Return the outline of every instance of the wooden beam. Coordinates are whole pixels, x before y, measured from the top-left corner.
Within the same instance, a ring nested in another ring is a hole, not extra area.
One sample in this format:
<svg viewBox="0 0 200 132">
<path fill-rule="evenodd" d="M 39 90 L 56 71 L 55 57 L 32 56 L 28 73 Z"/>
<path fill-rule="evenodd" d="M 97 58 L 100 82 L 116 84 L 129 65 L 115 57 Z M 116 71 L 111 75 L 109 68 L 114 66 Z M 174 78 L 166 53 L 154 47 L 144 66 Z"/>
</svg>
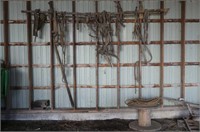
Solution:
<svg viewBox="0 0 200 132">
<path fill-rule="evenodd" d="M 181 98 L 185 98 L 185 15 L 186 11 L 185 8 L 186 4 L 185 4 L 186 2 L 185 1 L 181 1 Z"/>
<path fill-rule="evenodd" d="M 129 45 L 139 45 L 139 42 L 137 41 L 124 41 L 120 42 L 121 47 L 122 46 Z M 10 41 L 9 46 L 26 46 L 29 45 L 25 42 L 11 42 Z M 32 42 L 32 46 L 49 46 L 50 44 L 50 42 Z M 96 45 L 96 42 L 76 42 L 76 46 L 92 45 Z M 162 43 L 167 44 L 181 44 L 181 41 L 179 40 L 172 40 L 170 41 L 165 41 Z M 185 40 L 185 44 L 200 44 L 200 40 Z M 151 41 L 150 40 L 149 45 L 160 45 L 160 41 Z M 73 46 L 74 43 L 72 42 L 70 43 L 65 43 L 65 45 L 68 45 Z M 118 45 L 118 42 L 112 42 L 113 45 Z M 0 46 L 4 46 L 4 42 L 0 42 Z"/>
<path fill-rule="evenodd" d="M 33 109 L 32 108 L 33 94 L 33 77 L 32 62 L 32 27 L 31 14 L 27 14 L 27 21 L 26 19 L 27 23 L 27 40 L 28 46 L 27 44 L 28 48 L 28 71 L 29 87 L 29 110 Z M 31 1 L 26 1 L 26 8 L 27 10 L 31 10 Z"/>
<path fill-rule="evenodd" d="M 160 20 L 160 95 L 161 99 L 163 97 L 164 91 L 163 87 L 164 83 L 164 15 L 162 12 L 160 15 L 161 22 Z M 164 9 L 164 1 L 160 1 L 160 9 Z M 161 100 L 161 104 L 163 107 L 163 99 L 162 99 Z"/>
<path fill-rule="evenodd" d="M 147 85 L 142 85 L 142 88 L 148 89 L 149 88 L 160 88 L 160 84 L 149 84 Z M 11 86 L 11 89 L 14 90 L 23 90 L 21 89 L 28 90 L 29 88 L 29 86 Z M 174 88 L 181 87 L 181 84 L 164 84 L 163 87 L 166 88 Z M 34 86 L 33 89 L 44 90 L 49 89 L 52 87 L 50 86 Z M 96 90 L 96 85 L 90 85 L 84 84 L 86 85 L 77 85 L 79 89 L 80 88 L 95 88 Z M 196 87 L 200 86 L 200 83 L 185 83 L 185 87 Z M 117 85 L 99 85 L 99 88 L 109 88 L 107 89 L 112 88 L 110 89 L 114 88 L 117 88 Z M 140 86 L 136 85 L 120 85 L 120 88 L 137 88 Z M 57 84 L 55 87 L 55 89 L 64 88 L 67 86 L 64 84 Z M 69 88 L 73 88 L 75 86 L 72 84 L 68 86 L 71 87 Z"/>
<path fill-rule="evenodd" d="M 54 66 L 54 46 L 53 37 L 53 33 L 52 33 L 54 28 L 53 25 L 53 14 L 51 14 L 50 27 L 50 72 L 51 88 L 51 110 L 54 110 L 55 106 L 55 81 Z M 53 1 L 52 2 L 53 4 Z"/>
<path fill-rule="evenodd" d="M 164 19 L 164 23 L 181 23 L 181 19 Z M 8 23 L 11 24 L 25 24 L 26 22 L 26 20 L 9 20 Z M 186 19 L 185 22 L 188 23 L 199 23 L 200 21 L 199 19 Z M 124 23 L 134 23 L 137 21 L 134 19 L 124 19 Z M 148 22 L 151 23 L 160 23 L 160 19 L 149 19 Z M 86 21 L 80 20 L 79 24 L 80 23 L 86 23 Z M 2 24 L 5 22 L 2 20 L 0 20 L 0 24 Z M 51 22 L 47 20 L 46 23 L 50 23 Z M 74 20 L 69 20 L 67 21 L 71 22 Z M 113 20 L 112 23 L 115 23 L 115 20 Z M 32 21 L 33 23 L 33 20 Z"/>
<path fill-rule="evenodd" d="M 96 110 L 100 109 L 99 108 L 99 54 L 97 50 L 98 49 L 98 45 L 96 42 Z M 95 1 L 95 12 L 98 13 L 98 1 Z M 98 29 L 97 27 L 97 31 L 98 33 Z"/>
<path fill-rule="evenodd" d="M 10 68 L 26 68 L 29 66 L 26 64 L 14 64 L 10 65 Z M 32 67 L 37 68 L 50 68 L 50 65 L 48 64 L 33 64 Z M 76 64 L 77 69 L 78 68 L 89 67 L 96 67 L 96 64 Z M 164 66 L 181 66 L 181 62 L 166 62 L 165 64 L 164 62 Z M 120 63 L 120 67 L 134 67 L 135 65 L 135 63 Z M 200 62 L 185 62 L 185 65 L 188 66 L 200 66 Z M 159 66 L 162 64 L 158 63 L 151 63 L 147 64 L 143 64 L 142 66 Z M 99 67 L 110 67 L 110 65 L 106 63 L 107 64 L 98 64 Z M 66 64 L 63 66 L 68 67 L 72 67 L 75 65 L 71 64 Z M 60 65 L 58 64 L 54 64 L 54 67 L 60 67 Z M 113 63 L 113 67 L 117 67 L 117 64 L 115 63 Z"/>
<path fill-rule="evenodd" d="M 9 16 L 9 2 L 7 1 L 3 1 L 3 13 L 4 25 L 3 23 L 4 31 L 3 29 L 4 37 L 4 55 L 5 67 L 8 68 L 9 68 L 9 26 L 8 22 Z M 9 110 L 10 108 L 10 99 L 11 101 L 10 93 L 10 89 L 8 85 L 7 95 L 5 100 L 6 104 L 6 110 Z"/>
<path fill-rule="evenodd" d="M 74 87 L 74 109 L 78 108 L 77 107 L 77 85 L 76 70 L 76 14 L 75 16 L 76 10 L 76 4 L 75 2 L 77 1 L 72 1 L 72 12 L 74 13 L 73 16 L 73 35 L 72 33 L 73 37 L 72 35 L 73 39 L 73 44 L 74 42 L 73 47 L 73 73 Z"/>
<path fill-rule="evenodd" d="M 142 42 L 139 42 L 139 48 L 138 52 L 139 58 L 139 69 L 138 67 L 139 73 L 139 78 L 138 76 L 139 80 L 138 84 L 139 82 L 138 86 L 139 84 L 139 93 L 138 94 L 139 98 L 142 98 L 142 88 L 141 90 L 142 86 L 142 61 L 141 63 L 142 59 L 141 61 L 142 57 Z M 140 24 L 140 28 L 142 28 L 142 23 L 141 25 L 142 20 L 143 19 L 139 18 Z M 139 1 L 139 5 L 143 4 L 141 3 L 143 2 Z M 142 31 L 142 29 L 139 30 Z"/>
<path fill-rule="evenodd" d="M 118 56 L 117 65 L 117 109 L 120 109 L 120 47 L 121 49 L 120 40 L 121 42 L 120 37 L 120 32 L 118 32 L 117 35 L 118 42 L 117 47 L 117 58 Z M 118 2 L 120 2 L 119 0 Z"/>
</svg>

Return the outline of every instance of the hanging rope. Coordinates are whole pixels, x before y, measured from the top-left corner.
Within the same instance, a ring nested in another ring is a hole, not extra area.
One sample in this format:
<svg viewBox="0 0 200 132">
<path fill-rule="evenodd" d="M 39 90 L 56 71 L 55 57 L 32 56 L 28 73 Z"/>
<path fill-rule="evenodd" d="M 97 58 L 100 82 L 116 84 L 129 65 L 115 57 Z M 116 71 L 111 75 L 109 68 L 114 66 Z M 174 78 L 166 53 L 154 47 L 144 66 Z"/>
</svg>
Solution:
<svg viewBox="0 0 200 132">
<path fill-rule="evenodd" d="M 150 63 L 152 59 L 152 55 L 150 50 L 147 45 L 148 45 L 148 24 L 149 14 L 148 10 L 144 10 L 143 20 L 143 24 L 140 19 L 139 16 L 140 15 L 137 9 L 136 7 L 136 22 L 134 27 L 133 36 L 138 39 L 139 39 L 139 42 L 143 45 L 138 45 L 141 46 L 141 50 L 139 51 L 141 55 L 141 64 L 146 64 Z M 139 69 L 139 65 L 140 61 L 136 61 L 134 69 L 135 87 L 137 83 L 141 82 L 141 77 Z M 136 90 L 135 88 L 135 92 L 136 94 Z M 142 29 L 143 27 L 143 31 Z"/>
</svg>

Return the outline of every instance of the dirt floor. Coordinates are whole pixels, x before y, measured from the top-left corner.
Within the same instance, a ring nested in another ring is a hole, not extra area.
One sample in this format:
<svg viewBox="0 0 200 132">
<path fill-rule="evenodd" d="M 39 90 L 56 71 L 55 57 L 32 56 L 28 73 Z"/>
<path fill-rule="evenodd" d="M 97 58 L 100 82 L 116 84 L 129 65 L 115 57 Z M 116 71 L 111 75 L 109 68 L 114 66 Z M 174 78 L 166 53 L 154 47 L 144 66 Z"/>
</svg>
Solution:
<svg viewBox="0 0 200 132">
<path fill-rule="evenodd" d="M 109 120 L 99 121 L 100 120 L 92 121 L 1 121 L 1 130 L 4 131 L 133 131 L 129 128 L 128 124 L 133 120 L 129 120 L 111 119 L 113 120 Z M 186 127 L 182 119 L 175 119 L 171 120 L 167 119 L 164 119 L 160 120 L 154 120 L 162 124 L 162 128 L 161 131 L 186 131 Z"/>
</svg>

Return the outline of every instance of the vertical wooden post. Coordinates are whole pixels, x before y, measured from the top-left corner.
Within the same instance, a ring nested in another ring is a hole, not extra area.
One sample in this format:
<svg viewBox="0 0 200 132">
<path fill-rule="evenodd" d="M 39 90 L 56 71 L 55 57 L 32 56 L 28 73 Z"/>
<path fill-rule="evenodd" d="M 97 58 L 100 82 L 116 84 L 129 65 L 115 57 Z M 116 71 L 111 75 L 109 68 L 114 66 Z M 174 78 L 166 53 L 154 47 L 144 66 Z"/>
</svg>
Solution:
<svg viewBox="0 0 200 132">
<path fill-rule="evenodd" d="M 117 65 L 117 107 L 119 110 L 120 106 L 120 32 L 118 32 L 117 35 L 118 40 L 117 49 L 117 58 L 118 56 Z"/>
<path fill-rule="evenodd" d="M 33 109 L 32 108 L 33 94 L 33 78 L 32 63 L 32 26 L 31 17 L 31 13 L 27 13 L 27 34 L 28 50 L 28 71 L 29 87 L 29 110 Z M 26 1 L 26 8 L 27 10 L 31 10 L 31 1 Z"/>
<path fill-rule="evenodd" d="M 160 93 L 161 101 L 161 105 L 163 105 L 163 99 L 162 99 L 164 92 L 164 88 L 163 90 L 164 86 L 164 13 L 161 13 L 160 16 L 161 21 L 160 22 Z M 164 1 L 160 1 L 160 9 L 164 9 Z"/>
<path fill-rule="evenodd" d="M 53 14 L 51 14 L 50 27 L 50 72 L 51 86 L 51 109 L 52 111 L 55 107 L 55 84 L 54 69 L 54 50 L 53 35 L 52 33 L 53 29 Z M 52 1 L 51 1 L 52 3 L 54 2 Z"/>
<path fill-rule="evenodd" d="M 181 97 L 184 98 L 185 98 L 185 11 L 186 13 L 185 9 L 185 5 L 186 7 L 185 3 L 186 3 L 185 1 L 181 1 Z"/>
<path fill-rule="evenodd" d="M 141 59 L 142 53 L 141 55 L 142 50 L 141 52 L 142 48 L 142 44 L 140 41 L 139 46 L 139 69 L 138 67 L 139 73 L 139 98 L 143 97 L 142 96 L 142 88 L 141 90 L 142 86 L 142 68 Z M 139 17 L 139 21 L 142 21 L 141 17 L 140 19 Z M 139 3 L 140 4 L 142 4 L 140 0 Z M 140 25 L 140 28 L 143 28 L 141 26 L 143 25 Z M 140 24 L 141 24 L 141 23 L 140 22 Z"/>
<path fill-rule="evenodd" d="M 9 68 L 9 25 L 8 21 L 9 17 L 9 6 L 8 8 L 9 4 L 8 1 L 3 1 L 3 18 L 4 22 L 3 20 L 4 32 L 3 30 L 4 34 L 4 53 L 5 67 L 8 68 Z M 9 110 L 10 108 L 10 87 L 8 86 L 6 101 L 6 110 Z"/>
<path fill-rule="evenodd" d="M 76 73 L 76 17 L 74 13 L 73 15 L 73 73 L 74 87 L 74 109 L 78 108 L 77 107 L 77 88 Z M 72 1 L 72 12 L 75 13 L 76 11 L 76 6 L 75 2 L 77 1 Z"/>
<path fill-rule="evenodd" d="M 98 41 L 96 44 L 96 110 L 100 109 L 99 108 L 99 54 L 97 50 L 98 48 Z M 95 1 L 95 12 L 98 13 L 98 1 Z M 97 31 L 98 33 L 98 29 L 97 27 Z"/>
</svg>

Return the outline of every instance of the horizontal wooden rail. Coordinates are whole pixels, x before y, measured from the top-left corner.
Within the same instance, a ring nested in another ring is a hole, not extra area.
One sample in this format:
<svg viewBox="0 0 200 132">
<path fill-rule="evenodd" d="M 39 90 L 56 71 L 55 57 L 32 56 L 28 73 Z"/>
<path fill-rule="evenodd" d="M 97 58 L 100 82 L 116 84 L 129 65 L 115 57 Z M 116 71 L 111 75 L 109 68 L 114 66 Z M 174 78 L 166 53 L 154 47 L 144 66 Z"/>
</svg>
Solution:
<svg viewBox="0 0 200 132">
<path fill-rule="evenodd" d="M 12 64 L 11 63 L 10 68 L 27 68 L 28 66 L 28 64 Z M 50 68 L 50 64 L 33 64 L 33 66 L 32 64 L 33 68 Z M 164 63 L 164 66 L 180 66 L 181 64 L 181 62 L 168 62 Z M 80 67 L 78 68 L 85 67 L 96 67 L 96 66 L 95 62 L 94 64 L 76 64 L 76 67 Z M 120 67 L 134 67 L 135 65 L 135 63 L 120 63 Z M 200 64 L 200 62 L 185 62 L 186 67 L 187 66 L 190 65 L 190 66 L 194 65 L 195 67 L 195 65 L 199 66 Z M 162 64 L 160 63 L 151 63 L 147 64 L 142 64 L 142 66 L 159 66 Z M 110 67 L 110 65 L 108 64 L 104 64 L 106 63 L 102 64 L 100 62 L 99 67 Z M 65 64 L 67 65 L 63 65 L 66 67 L 73 67 L 73 64 Z M 113 63 L 113 67 L 117 67 L 117 63 Z M 55 67 L 59 67 L 61 65 L 57 64 L 54 64 Z"/>
<path fill-rule="evenodd" d="M 151 85 L 147 84 L 149 85 L 142 85 L 142 88 L 160 88 L 160 84 L 149 84 Z M 27 89 L 27 91 L 29 87 L 27 86 L 10 86 L 12 90 L 16 90 Z M 163 87 L 166 88 L 175 87 L 173 88 L 180 87 L 181 87 L 181 84 L 164 84 Z M 33 89 L 42 90 L 49 89 L 50 91 L 51 86 L 34 86 Z M 200 86 L 200 83 L 185 83 L 185 87 L 196 87 Z M 77 88 L 96 88 L 96 85 L 77 85 Z M 99 85 L 99 88 L 117 88 L 117 85 Z M 134 85 L 121 85 L 118 87 L 123 88 L 138 88 L 138 86 Z M 57 84 L 56 86 L 55 84 L 55 89 L 64 88 L 65 88 L 65 85 L 63 84 Z M 73 85 L 69 85 L 70 88 L 73 88 Z"/>
<path fill-rule="evenodd" d="M 120 41 L 120 45 L 139 45 L 139 41 L 122 41 L 121 43 Z M 9 42 L 9 46 L 26 46 L 29 44 L 26 42 Z M 32 46 L 50 46 L 50 42 L 32 42 Z M 77 47 L 78 46 L 89 45 L 96 45 L 96 42 L 76 42 Z M 164 44 L 181 44 L 181 41 L 179 40 L 174 40 L 170 41 L 164 41 Z M 185 44 L 200 44 L 200 40 L 187 40 L 186 39 Z M 149 45 L 160 45 L 160 41 L 151 41 L 150 40 Z M 70 43 L 66 43 L 66 45 L 74 46 L 73 45 L 73 44 L 71 41 Z M 4 46 L 4 42 L 0 42 L 0 46 Z M 119 42 L 112 42 L 113 45 L 117 45 L 118 43 Z"/>
<path fill-rule="evenodd" d="M 26 20 L 9 20 L 8 23 L 11 24 L 26 24 Z M 167 23 L 174 23 L 181 22 L 181 19 L 164 19 L 164 22 Z M 200 20 L 198 19 L 186 19 L 185 22 L 190 23 L 196 23 L 200 22 Z M 149 19 L 148 22 L 153 23 L 160 23 L 160 19 Z M 125 19 L 124 23 L 133 23 L 137 20 L 134 19 Z M 0 20 L 0 24 L 3 24 L 4 21 L 2 20 Z M 81 23 L 85 23 L 87 22 L 81 21 L 78 22 Z M 71 18 L 69 21 L 70 22 L 72 22 Z M 46 23 L 49 23 L 49 21 L 46 21 Z M 113 23 L 115 22 L 114 20 Z"/>
</svg>

